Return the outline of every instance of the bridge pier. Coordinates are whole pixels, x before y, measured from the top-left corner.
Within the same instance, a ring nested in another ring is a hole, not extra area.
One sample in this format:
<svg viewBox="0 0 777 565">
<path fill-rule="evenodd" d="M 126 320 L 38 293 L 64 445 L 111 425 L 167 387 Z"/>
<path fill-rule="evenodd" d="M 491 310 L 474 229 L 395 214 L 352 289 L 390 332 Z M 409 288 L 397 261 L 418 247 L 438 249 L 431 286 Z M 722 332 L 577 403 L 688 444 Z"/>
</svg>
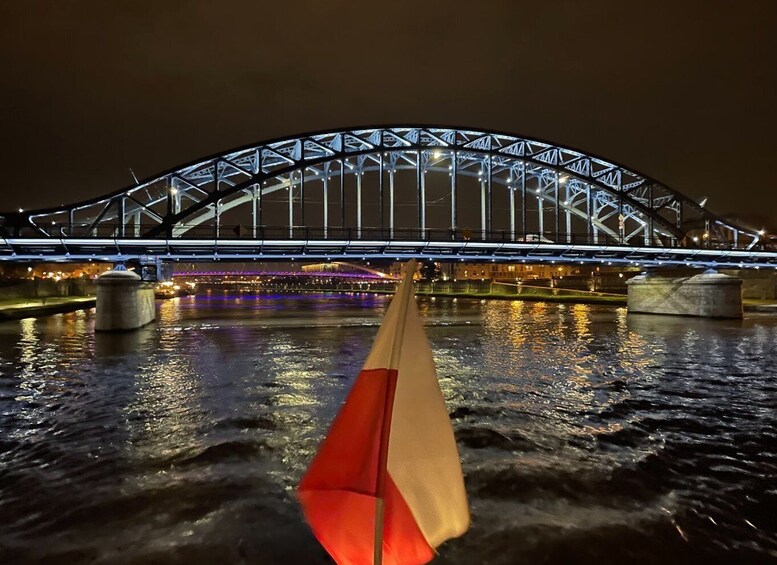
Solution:
<svg viewBox="0 0 777 565">
<path fill-rule="evenodd" d="M 627 280 L 628 294 L 627 304 L 629 313 L 641 313 L 720 318 L 742 318 L 742 279 L 719 273 L 711 269 L 699 274 L 688 277 L 666 277 L 647 272 Z"/>
<path fill-rule="evenodd" d="M 120 331 L 137 329 L 155 320 L 155 305 L 153 284 L 142 281 L 140 276 L 121 267 L 104 273 L 97 278 L 97 291 L 95 331 Z"/>
</svg>

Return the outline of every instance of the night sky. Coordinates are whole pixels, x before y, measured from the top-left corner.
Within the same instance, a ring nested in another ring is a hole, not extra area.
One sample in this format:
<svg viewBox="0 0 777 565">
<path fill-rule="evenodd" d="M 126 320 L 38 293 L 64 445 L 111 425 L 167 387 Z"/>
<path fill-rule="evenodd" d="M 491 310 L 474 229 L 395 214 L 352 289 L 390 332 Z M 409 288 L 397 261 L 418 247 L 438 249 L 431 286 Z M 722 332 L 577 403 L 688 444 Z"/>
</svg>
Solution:
<svg viewBox="0 0 777 565">
<path fill-rule="evenodd" d="M 499 130 L 550 140 L 619 161 L 696 198 L 709 197 L 708 207 L 719 214 L 735 214 L 754 227 L 777 226 L 777 193 L 774 173 L 777 123 L 777 1 L 620 1 L 472 2 L 352 2 L 338 1 L 284 2 L 4 1 L 0 6 L 0 171 L 0 210 L 54 206 L 111 192 L 132 183 L 129 167 L 141 178 L 196 158 L 260 140 L 307 131 L 355 125 L 421 123 L 458 125 Z"/>
</svg>

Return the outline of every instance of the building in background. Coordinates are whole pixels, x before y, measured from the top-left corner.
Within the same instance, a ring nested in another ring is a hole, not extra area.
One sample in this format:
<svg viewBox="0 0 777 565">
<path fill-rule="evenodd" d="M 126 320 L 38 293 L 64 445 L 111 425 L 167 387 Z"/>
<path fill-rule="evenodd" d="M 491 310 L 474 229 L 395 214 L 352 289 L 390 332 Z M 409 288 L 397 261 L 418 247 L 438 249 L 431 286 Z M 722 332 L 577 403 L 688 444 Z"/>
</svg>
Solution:
<svg viewBox="0 0 777 565">
<path fill-rule="evenodd" d="M 608 266 L 600 266 L 588 264 L 559 264 L 554 262 L 540 263 L 520 263 L 516 262 L 504 263 L 491 262 L 485 263 L 470 263 L 466 262 L 450 263 L 435 262 L 435 281 L 486 281 L 515 284 L 605 292 L 626 293 L 625 281 L 642 271 L 639 267 Z M 390 274 L 395 277 L 402 276 L 404 269 L 404 262 L 393 262 L 389 268 Z M 424 278 L 424 263 L 419 261 L 419 278 Z"/>
</svg>

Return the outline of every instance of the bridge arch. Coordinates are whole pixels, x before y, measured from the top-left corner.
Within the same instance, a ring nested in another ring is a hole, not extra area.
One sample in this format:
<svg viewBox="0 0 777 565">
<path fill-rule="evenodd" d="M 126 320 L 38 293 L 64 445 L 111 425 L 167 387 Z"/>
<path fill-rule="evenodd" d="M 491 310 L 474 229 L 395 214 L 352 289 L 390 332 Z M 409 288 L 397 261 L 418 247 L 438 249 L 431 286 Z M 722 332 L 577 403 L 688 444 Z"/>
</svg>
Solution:
<svg viewBox="0 0 777 565">
<path fill-rule="evenodd" d="M 536 139 L 499 132 L 450 127 L 413 125 L 355 128 L 305 134 L 256 143 L 180 166 L 108 195 L 71 205 L 0 216 L 0 228 L 6 237 L 78 238 L 103 237 L 157 239 L 202 238 L 241 238 L 258 240 L 315 239 L 460 240 L 733 249 L 752 249 L 764 246 L 759 233 L 724 221 L 693 200 L 640 172 L 588 153 Z"/>
</svg>

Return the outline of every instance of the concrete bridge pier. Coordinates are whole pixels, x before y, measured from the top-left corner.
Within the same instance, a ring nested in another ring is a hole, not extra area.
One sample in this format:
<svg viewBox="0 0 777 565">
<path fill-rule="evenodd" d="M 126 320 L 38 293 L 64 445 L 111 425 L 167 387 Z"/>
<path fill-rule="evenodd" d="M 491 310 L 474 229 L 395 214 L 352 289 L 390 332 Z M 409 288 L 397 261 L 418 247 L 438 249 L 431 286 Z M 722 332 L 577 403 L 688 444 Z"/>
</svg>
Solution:
<svg viewBox="0 0 777 565">
<path fill-rule="evenodd" d="M 720 273 L 711 269 L 699 274 L 688 277 L 674 277 L 660 276 L 648 271 L 627 280 L 628 294 L 627 304 L 629 313 L 642 313 L 719 318 L 742 318 L 742 279 Z"/>
<path fill-rule="evenodd" d="M 142 281 L 140 276 L 120 265 L 113 270 L 105 272 L 97 278 L 96 320 L 95 325 L 95 331 L 120 331 L 137 329 L 155 320 L 155 305 L 153 284 Z"/>
</svg>

